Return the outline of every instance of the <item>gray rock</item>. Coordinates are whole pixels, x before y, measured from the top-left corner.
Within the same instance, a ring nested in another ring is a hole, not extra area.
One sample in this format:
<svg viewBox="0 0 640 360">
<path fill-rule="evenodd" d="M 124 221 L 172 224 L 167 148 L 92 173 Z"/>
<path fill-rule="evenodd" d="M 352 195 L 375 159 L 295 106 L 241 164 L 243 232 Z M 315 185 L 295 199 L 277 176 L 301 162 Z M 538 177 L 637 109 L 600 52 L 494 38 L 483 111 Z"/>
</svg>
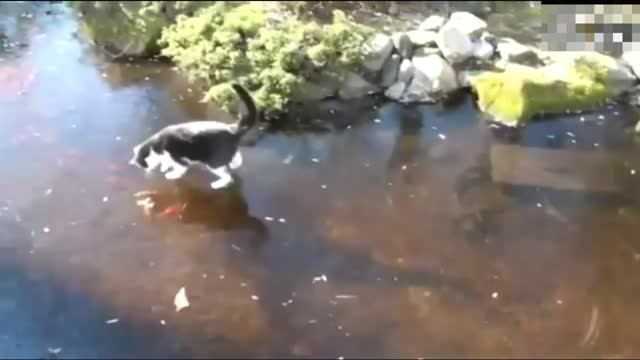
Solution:
<svg viewBox="0 0 640 360">
<path fill-rule="evenodd" d="M 483 20 L 476 16 L 468 12 L 462 11 L 452 13 L 447 23 L 459 29 L 463 33 L 473 39 L 477 39 L 487 28 L 487 23 Z"/>
<path fill-rule="evenodd" d="M 399 81 L 389 87 L 384 93 L 387 98 L 394 100 L 399 100 L 402 96 L 407 86 L 405 82 Z"/>
<path fill-rule="evenodd" d="M 436 45 L 437 32 L 433 31 L 418 30 L 414 30 L 406 33 L 409 38 L 411 43 L 415 46 L 427 46 Z"/>
<path fill-rule="evenodd" d="M 392 54 L 386 62 L 382 69 L 382 73 L 380 85 L 385 88 L 390 86 L 395 83 L 398 77 L 399 68 L 402 61 L 401 55 L 396 54 Z"/>
<path fill-rule="evenodd" d="M 466 70 L 458 73 L 458 81 L 460 86 L 466 88 L 470 88 L 472 85 L 472 81 L 474 77 L 484 72 L 485 71 L 472 71 Z"/>
<path fill-rule="evenodd" d="M 423 57 L 429 55 L 438 54 L 441 52 L 439 48 L 435 47 L 419 47 L 414 50 L 414 52 L 413 56 Z"/>
<path fill-rule="evenodd" d="M 378 33 L 371 38 L 365 46 L 367 54 L 366 58 L 363 64 L 366 69 L 373 72 L 380 71 L 382 67 L 394 48 L 393 42 L 390 36 L 380 33 Z"/>
<path fill-rule="evenodd" d="M 439 31 L 436 41 L 439 48 L 445 58 L 452 63 L 459 63 L 464 61 L 473 55 L 473 44 L 469 36 L 454 23 L 448 22 Z"/>
<path fill-rule="evenodd" d="M 437 15 L 431 15 L 421 23 L 418 27 L 420 30 L 433 31 L 438 31 L 444 24 L 446 20 L 443 16 Z"/>
<path fill-rule="evenodd" d="M 625 51 L 622 56 L 622 60 L 626 62 L 633 72 L 635 76 L 640 78 L 640 51 Z"/>
<path fill-rule="evenodd" d="M 500 55 L 501 59 L 514 63 L 518 63 L 528 65 L 534 65 L 541 62 L 535 50 L 528 46 L 521 44 L 514 40 L 509 38 L 497 39 L 497 51 Z"/>
<path fill-rule="evenodd" d="M 449 93 L 459 88 L 456 74 L 454 70 L 441 56 L 433 54 L 423 57 L 414 57 L 412 63 L 414 70 L 414 76 L 406 92 L 404 97 L 407 102 L 431 102 L 435 98 Z"/>
<path fill-rule="evenodd" d="M 403 82 L 407 84 L 411 81 L 412 77 L 413 77 L 414 69 L 412 62 L 408 59 L 405 59 L 401 62 L 398 75 L 398 81 Z"/>
<path fill-rule="evenodd" d="M 338 91 L 340 98 L 347 100 L 360 98 L 375 92 L 379 91 L 378 87 L 372 84 L 367 81 L 361 76 L 353 72 L 349 72 L 346 76 L 339 91 Z"/>
<path fill-rule="evenodd" d="M 480 39 L 473 43 L 473 56 L 478 59 L 487 60 L 492 57 L 495 51 L 494 47 L 489 43 Z"/>
<path fill-rule="evenodd" d="M 326 79 L 319 81 L 306 83 L 300 90 L 295 92 L 293 96 L 293 100 L 302 102 L 322 100 L 330 97 L 336 94 L 339 88 L 339 83 L 330 79 Z"/>
<path fill-rule="evenodd" d="M 392 40 L 395 48 L 402 58 L 407 59 L 411 58 L 413 49 L 413 46 L 410 37 L 405 33 L 396 33 L 392 35 Z"/>
</svg>

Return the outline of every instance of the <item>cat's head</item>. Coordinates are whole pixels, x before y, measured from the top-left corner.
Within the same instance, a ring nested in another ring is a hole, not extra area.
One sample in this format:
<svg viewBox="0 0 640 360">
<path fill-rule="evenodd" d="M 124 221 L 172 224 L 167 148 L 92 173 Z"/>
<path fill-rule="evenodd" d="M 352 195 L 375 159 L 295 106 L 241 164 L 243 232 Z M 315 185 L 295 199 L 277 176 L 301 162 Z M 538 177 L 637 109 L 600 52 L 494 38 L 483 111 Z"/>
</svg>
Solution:
<svg viewBox="0 0 640 360">
<path fill-rule="evenodd" d="M 143 169 L 147 169 L 149 165 L 146 160 L 149 154 L 149 149 L 142 145 L 138 145 L 133 148 L 133 156 L 128 163 L 131 165 L 137 166 Z"/>
</svg>

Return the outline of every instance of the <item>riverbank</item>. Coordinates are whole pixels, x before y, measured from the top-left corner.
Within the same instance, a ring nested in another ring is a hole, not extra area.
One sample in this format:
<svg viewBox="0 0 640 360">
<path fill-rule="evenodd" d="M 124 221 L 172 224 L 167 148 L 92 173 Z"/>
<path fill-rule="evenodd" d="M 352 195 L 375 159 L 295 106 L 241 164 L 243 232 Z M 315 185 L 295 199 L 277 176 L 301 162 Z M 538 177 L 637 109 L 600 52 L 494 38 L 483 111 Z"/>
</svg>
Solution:
<svg viewBox="0 0 640 360">
<path fill-rule="evenodd" d="M 629 94 L 637 93 L 639 57 L 629 52 L 618 58 L 594 52 L 577 53 L 545 51 L 536 46 L 540 37 L 534 33 L 541 25 L 541 11 L 534 3 L 524 5 L 521 38 L 528 39 L 529 44 L 500 34 L 517 34 L 503 24 L 511 23 L 490 12 L 492 2 L 479 2 L 471 12 L 458 11 L 447 2 L 423 5 L 418 2 L 360 5 L 349 2 L 321 7 L 300 2 L 219 2 L 215 4 L 188 2 L 181 6 L 168 7 L 164 2 L 151 2 L 143 6 L 84 3 L 78 7 L 84 15 L 85 33 L 113 57 L 125 57 L 161 54 L 174 62 L 206 94 L 203 101 L 213 101 L 231 112 L 236 104 L 228 85 L 235 80 L 249 88 L 271 119 L 280 117 L 300 104 L 313 106 L 328 100 L 354 104 L 374 94 L 381 99 L 410 105 L 442 102 L 461 92 L 471 92 L 478 99 L 477 105 L 492 120 L 508 126 L 518 126 L 540 117 L 568 112 L 591 111 L 600 104 L 613 101 L 629 101 Z M 95 16 L 106 13 L 120 14 L 127 26 L 119 25 L 115 32 Z"/>
</svg>

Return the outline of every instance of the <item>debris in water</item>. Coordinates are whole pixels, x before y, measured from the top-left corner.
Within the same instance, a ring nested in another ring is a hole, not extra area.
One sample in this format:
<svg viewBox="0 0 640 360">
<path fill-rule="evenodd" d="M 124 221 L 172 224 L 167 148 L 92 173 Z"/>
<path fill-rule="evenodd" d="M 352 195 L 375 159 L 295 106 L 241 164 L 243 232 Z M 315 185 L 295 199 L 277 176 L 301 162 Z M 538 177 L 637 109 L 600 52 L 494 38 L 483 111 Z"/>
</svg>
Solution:
<svg viewBox="0 0 640 360">
<path fill-rule="evenodd" d="M 335 298 L 338 299 L 354 299 L 358 297 L 354 295 L 353 295 L 336 295 Z"/>
<path fill-rule="evenodd" d="M 272 217 L 265 217 L 264 219 L 267 221 L 272 221 L 275 219 Z"/>
<path fill-rule="evenodd" d="M 44 233 L 48 233 L 50 232 L 50 228 L 46 227 L 44 227 L 43 230 Z"/>
<path fill-rule="evenodd" d="M 203 279 L 206 279 L 207 278 L 207 274 L 205 273 L 203 273 L 202 276 Z"/>
<path fill-rule="evenodd" d="M 318 277 L 314 277 L 313 281 L 312 282 L 312 283 L 316 283 L 317 282 L 322 281 L 326 283 L 327 283 L 327 279 L 326 275 L 322 274 L 322 275 Z"/>
<path fill-rule="evenodd" d="M 375 120 L 374 118 L 374 122 L 377 123 L 381 123 L 381 120 L 376 118 Z"/>
<path fill-rule="evenodd" d="M 104 196 L 102 200 L 104 203 L 108 202 L 109 200 L 110 199 L 106 196 Z"/>
<path fill-rule="evenodd" d="M 108 320 L 107 319 L 106 324 L 114 324 L 119 322 L 119 319 L 115 318 L 114 319 Z"/>
<path fill-rule="evenodd" d="M 571 132 L 567 132 L 566 134 L 571 137 L 575 138 L 575 135 Z"/>
<path fill-rule="evenodd" d="M 120 135 L 119 137 L 118 135 L 116 138 L 116 141 L 120 141 L 121 139 Z"/>
<path fill-rule="evenodd" d="M 283 160 L 283 164 L 288 165 L 291 163 L 294 157 L 293 155 L 289 155 Z"/>
<path fill-rule="evenodd" d="M 162 326 L 166 325 L 166 324 L 165 320 L 160 320 L 161 325 L 164 325 Z"/>
<path fill-rule="evenodd" d="M 52 194 L 52 189 L 50 188 L 45 191 L 45 196 L 48 196 Z"/>
<path fill-rule="evenodd" d="M 536 206 L 540 208 L 542 208 L 542 204 L 541 203 L 537 203 Z"/>
<path fill-rule="evenodd" d="M 281 223 L 286 223 L 286 219 L 282 218 L 280 218 L 277 220 Z"/>
<path fill-rule="evenodd" d="M 186 291 L 184 287 L 182 287 L 177 293 L 174 300 L 174 303 L 176 307 L 176 312 L 178 312 L 183 309 L 190 306 L 189 302 L 186 295 Z"/>
<path fill-rule="evenodd" d="M 259 297 L 255 295 L 252 295 L 251 298 L 252 299 L 256 301 L 259 300 Z"/>
<path fill-rule="evenodd" d="M 602 120 L 605 119 L 604 115 L 600 114 L 599 116 L 598 114 L 598 119 Z"/>
<path fill-rule="evenodd" d="M 495 299 L 499 298 L 498 297 L 498 292 L 493 292 L 492 294 L 492 298 Z"/>
<path fill-rule="evenodd" d="M 631 175 L 635 175 L 636 171 L 635 169 L 631 169 L 630 171 Z"/>
<path fill-rule="evenodd" d="M 317 320 L 311 319 L 313 320 L 308 320 L 309 325 L 310 324 L 314 324 L 317 323 Z"/>
<path fill-rule="evenodd" d="M 584 116 L 580 116 L 580 120 L 579 118 L 580 122 L 584 122 L 585 121 L 585 117 Z"/>
<path fill-rule="evenodd" d="M 315 158 L 310 159 L 312 160 L 312 162 L 318 163 L 319 161 L 319 159 Z"/>
<path fill-rule="evenodd" d="M 445 135 L 441 133 L 437 135 L 439 136 L 439 137 L 444 140 L 445 138 L 446 140 L 446 135 Z"/>
<path fill-rule="evenodd" d="M 224 275 L 220 275 L 219 277 L 222 281 L 225 277 Z"/>
<path fill-rule="evenodd" d="M 564 302 L 560 299 L 557 299 L 556 302 L 558 305 L 562 305 L 563 303 Z"/>
<path fill-rule="evenodd" d="M 62 348 L 47 348 L 48 352 L 55 355 L 59 354 L 62 350 Z"/>
<path fill-rule="evenodd" d="M 407 165 L 403 165 L 402 168 L 403 171 L 407 169 Z"/>
<path fill-rule="evenodd" d="M 595 339 L 594 336 L 595 334 L 597 337 L 598 314 L 599 315 L 598 307 L 594 306 L 592 309 L 591 319 L 590 319 L 587 331 L 581 343 L 582 347 L 586 345 L 590 342 Z"/>
<path fill-rule="evenodd" d="M 327 185 L 323 185 L 325 184 L 321 185 L 322 190 L 323 189 L 326 189 L 327 187 Z"/>
<path fill-rule="evenodd" d="M 242 249 L 236 245 L 234 244 L 232 244 L 231 247 L 235 250 L 239 252 L 242 252 Z"/>
</svg>

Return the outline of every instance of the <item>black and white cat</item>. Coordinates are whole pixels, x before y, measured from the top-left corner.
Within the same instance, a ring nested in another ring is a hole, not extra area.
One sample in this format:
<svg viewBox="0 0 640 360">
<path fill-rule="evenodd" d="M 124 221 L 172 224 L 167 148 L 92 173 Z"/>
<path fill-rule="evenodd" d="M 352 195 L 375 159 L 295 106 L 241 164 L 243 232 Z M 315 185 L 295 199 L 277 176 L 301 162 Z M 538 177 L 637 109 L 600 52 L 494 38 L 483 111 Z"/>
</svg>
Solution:
<svg viewBox="0 0 640 360">
<path fill-rule="evenodd" d="M 195 121 L 168 126 L 154 134 L 133 149 L 134 156 L 129 163 L 144 169 L 148 173 L 159 167 L 166 179 L 173 180 L 178 179 L 185 175 L 191 165 L 201 165 L 219 178 L 210 184 L 211 188 L 218 189 L 226 187 L 233 181 L 231 171 L 239 168 L 243 161 L 239 149 L 240 138 L 256 123 L 258 116 L 256 106 L 250 94 L 241 86 L 233 83 L 232 87 L 239 97 L 247 110 L 238 122 L 230 124 L 214 121 Z"/>
</svg>

